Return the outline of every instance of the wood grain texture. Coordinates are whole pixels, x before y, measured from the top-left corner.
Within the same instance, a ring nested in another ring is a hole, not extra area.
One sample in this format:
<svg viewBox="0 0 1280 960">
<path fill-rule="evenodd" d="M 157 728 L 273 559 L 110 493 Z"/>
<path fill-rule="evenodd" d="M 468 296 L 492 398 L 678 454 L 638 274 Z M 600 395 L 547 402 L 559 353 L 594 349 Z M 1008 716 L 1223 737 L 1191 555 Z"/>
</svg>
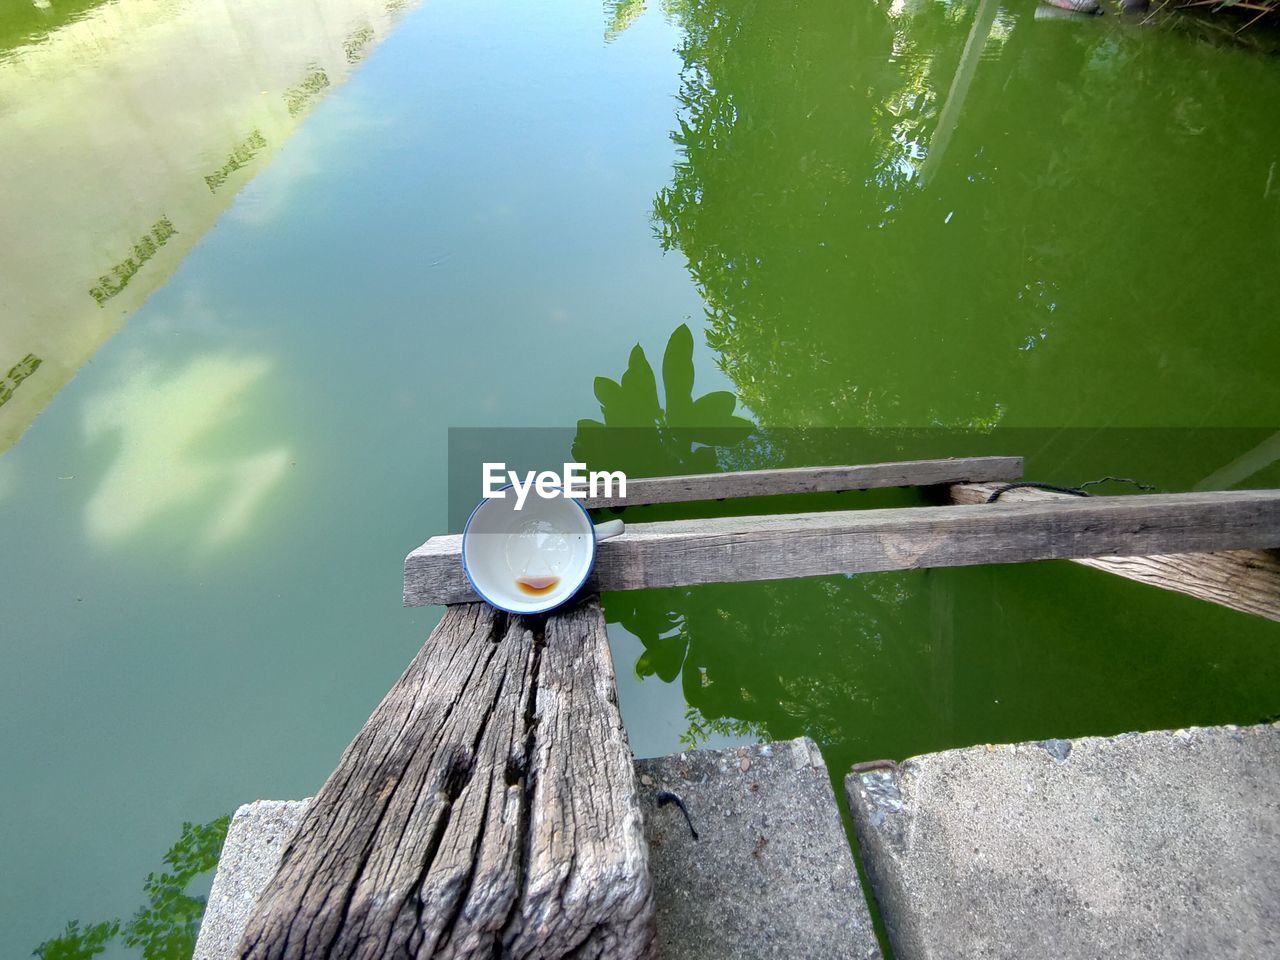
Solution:
<svg viewBox="0 0 1280 960">
<path fill-rule="evenodd" d="M 1154 554 L 1273 547 L 1280 543 L 1280 491 L 1234 491 L 1104 498 L 1070 498 L 973 506 L 921 507 L 692 520 L 630 525 L 622 536 L 601 543 L 590 589 L 607 591 L 966 565 L 1105 556 L 1146 556 Z M 405 605 L 456 603 L 475 599 L 460 566 L 460 536 L 434 537 L 405 558 Z"/>
<path fill-rule="evenodd" d="M 1248 549 L 1126 557 L 1116 556 L 1076 559 L 1078 563 L 1163 589 L 1184 594 L 1267 619 L 1280 621 L 1280 550 Z M 1003 484 L 960 484 L 951 488 L 952 501 L 959 504 L 981 504 Z M 999 501 L 1022 502 L 1073 499 L 1072 495 L 1032 488 L 1018 488 L 1003 494 Z"/>
<path fill-rule="evenodd" d="M 627 479 L 627 497 L 604 497 L 588 498 L 582 502 L 589 508 L 628 506 L 791 494 L 846 491 L 893 487 L 922 486 L 987 481 L 1012 481 L 1022 477 L 1023 458 L 994 456 L 893 462 L 866 465 L 826 466 L 648 478 Z"/>
<path fill-rule="evenodd" d="M 545 637 L 546 646 L 537 686 L 537 732 L 530 755 L 532 787 L 529 854 L 525 869 L 521 908 L 510 931 L 510 954 L 517 957 L 644 957 L 654 936 L 653 900 L 633 760 L 616 700 L 616 683 L 600 606 L 593 598 L 589 603 L 547 618 Z"/>
<path fill-rule="evenodd" d="M 598 601 L 591 598 L 542 622 L 503 615 L 480 603 L 451 607 L 408 669 L 368 720 L 308 809 L 251 919 L 238 951 L 245 960 L 316 960 L 320 958 L 647 957 L 654 934 L 652 896 L 630 752 L 616 704 L 613 670 Z"/>
</svg>

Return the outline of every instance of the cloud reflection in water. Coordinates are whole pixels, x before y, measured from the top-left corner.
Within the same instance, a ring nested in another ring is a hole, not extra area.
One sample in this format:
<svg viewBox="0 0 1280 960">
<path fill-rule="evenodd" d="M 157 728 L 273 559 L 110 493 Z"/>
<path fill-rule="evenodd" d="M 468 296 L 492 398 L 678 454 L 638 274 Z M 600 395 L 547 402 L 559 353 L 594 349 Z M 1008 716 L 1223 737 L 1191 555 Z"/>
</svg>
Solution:
<svg viewBox="0 0 1280 960">
<path fill-rule="evenodd" d="M 246 422 L 251 391 L 272 370 L 273 362 L 262 356 L 214 355 L 196 359 L 175 375 L 167 376 L 151 367 L 135 371 L 117 386 L 90 399 L 83 422 L 90 442 L 112 434 L 118 435 L 119 452 L 86 505 L 86 528 L 92 538 L 101 542 L 113 542 L 135 534 L 163 516 L 182 508 L 198 507 L 190 538 L 192 543 L 210 548 L 244 534 L 264 498 L 282 479 L 291 459 L 289 449 L 281 447 L 249 453 L 227 452 L 225 438 Z"/>
</svg>

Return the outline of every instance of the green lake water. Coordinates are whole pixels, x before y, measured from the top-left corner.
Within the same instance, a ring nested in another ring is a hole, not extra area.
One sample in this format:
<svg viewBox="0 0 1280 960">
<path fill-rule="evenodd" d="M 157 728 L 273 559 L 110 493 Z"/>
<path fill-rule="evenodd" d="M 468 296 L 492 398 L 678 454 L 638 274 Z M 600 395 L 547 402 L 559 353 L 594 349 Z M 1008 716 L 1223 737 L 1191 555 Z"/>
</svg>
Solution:
<svg viewBox="0 0 1280 960">
<path fill-rule="evenodd" d="M 1115 16 L 1079 21 L 1037 19 L 1034 2 L 702 3 L 626 4 L 349 0 L 122 0 L 27 7 L 0 15 L 0 375 L 0 770 L 0 957 L 23 957 L 66 925 L 131 917 L 184 822 L 207 823 L 251 799 L 310 796 L 439 617 L 439 609 L 401 609 L 401 559 L 450 524 L 449 427 L 546 428 L 552 452 L 624 459 L 634 473 L 1003 452 L 1027 456 L 1027 476 L 1066 485 L 1119 474 L 1167 491 L 1280 485 L 1280 270 L 1280 62 Z M 1280 626 L 1062 562 L 606 595 L 624 717 L 637 755 L 809 734 L 837 777 L 853 762 L 979 743 L 1257 720 L 1280 713 Z M 690 398 L 726 390 L 759 431 L 750 442 L 701 451 L 656 428 L 690 425 Z M 898 492 L 719 506 L 741 511 L 917 503 L 915 495 Z M 587 418 L 636 428 L 618 448 L 574 425 Z M 117 938 L 102 956 L 140 957 Z"/>
</svg>

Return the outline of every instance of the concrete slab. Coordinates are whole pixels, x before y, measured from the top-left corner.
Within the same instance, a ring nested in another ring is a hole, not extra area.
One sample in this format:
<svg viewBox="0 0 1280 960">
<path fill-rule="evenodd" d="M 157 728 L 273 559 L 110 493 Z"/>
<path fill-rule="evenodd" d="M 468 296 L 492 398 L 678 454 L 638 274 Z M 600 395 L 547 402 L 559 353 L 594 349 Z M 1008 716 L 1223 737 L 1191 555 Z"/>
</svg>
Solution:
<svg viewBox="0 0 1280 960">
<path fill-rule="evenodd" d="M 260 894 L 277 869 L 285 844 L 300 820 L 309 801 L 261 801 L 241 806 L 234 815 L 223 847 L 192 960 L 232 960 L 253 908 Z"/>
<path fill-rule="evenodd" d="M 657 907 L 657 956 L 663 960 L 756 960 L 880 958 L 880 952 L 825 765 L 814 742 L 804 739 L 719 751 L 701 751 L 636 762 Z M 674 802 L 658 803 L 669 794 L 681 798 L 689 821 Z"/>
<path fill-rule="evenodd" d="M 813 741 L 802 739 L 722 751 L 701 751 L 636 762 L 657 903 L 657 956 L 663 960 L 760 960 L 880 958 L 879 951 L 825 765 Z M 261 801 L 241 807 L 231 822 L 193 960 L 231 960 L 256 899 L 276 869 L 285 841 L 305 810 L 306 802 Z M 673 802 L 658 803 L 666 793 L 679 797 L 699 838 L 695 840 L 680 808 Z"/>
<path fill-rule="evenodd" d="M 989 958 L 1280 958 L 1280 724 L 1242 728 L 1222 727 L 960 749 L 914 758 L 896 767 L 856 770 L 845 781 L 864 862 L 898 960 Z"/>
</svg>

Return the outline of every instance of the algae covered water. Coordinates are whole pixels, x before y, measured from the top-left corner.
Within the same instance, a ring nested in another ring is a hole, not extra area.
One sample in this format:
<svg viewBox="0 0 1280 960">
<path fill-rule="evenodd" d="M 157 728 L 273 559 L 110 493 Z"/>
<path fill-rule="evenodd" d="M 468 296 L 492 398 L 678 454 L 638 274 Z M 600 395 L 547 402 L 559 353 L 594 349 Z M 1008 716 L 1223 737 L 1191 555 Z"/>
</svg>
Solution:
<svg viewBox="0 0 1280 960">
<path fill-rule="evenodd" d="M 1112 15 L 1083 21 L 1038 20 L 1034 3 L 536 3 L 113 0 L 0 13 L 0 243 L 0 522 L 3 533 L 0 651 L 0 954 L 22 957 L 66 928 L 122 919 L 103 956 L 140 956 L 123 928 L 155 896 L 142 885 L 172 845 L 202 864 L 217 843 L 197 830 L 247 800 L 311 795 L 439 614 L 399 607 L 403 554 L 448 525 L 449 427 L 553 428 L 563 448 L 651 473 L 991 453 L 1026 455 L 1029 476 L 1068 485 L 1118 474 L 1167 491 L 1280 485 L 1279 276 L 1269 263 L 1280 239 L 1280 68 L 1272 58 Z M 681 589 L 606 596 L 625 719 L 637 754 L 809 734 L 838 774 L 852 762 L 978 743 L 1256 720 L 1280 712 L 1277 625 L 1063 563 Z M 742 428 L 754 425 L 756 443 L 672 443 L 669 427 Z M 199 905 L 169 902 L 154 914 L 178 949 Z M 822 500 L 825 507 L 916 502 L 907 493 Z M 581 420 L 638 430 L 616 450 Z M 719 509 L 797 508 L 792 500 Z"/>
</svg>

